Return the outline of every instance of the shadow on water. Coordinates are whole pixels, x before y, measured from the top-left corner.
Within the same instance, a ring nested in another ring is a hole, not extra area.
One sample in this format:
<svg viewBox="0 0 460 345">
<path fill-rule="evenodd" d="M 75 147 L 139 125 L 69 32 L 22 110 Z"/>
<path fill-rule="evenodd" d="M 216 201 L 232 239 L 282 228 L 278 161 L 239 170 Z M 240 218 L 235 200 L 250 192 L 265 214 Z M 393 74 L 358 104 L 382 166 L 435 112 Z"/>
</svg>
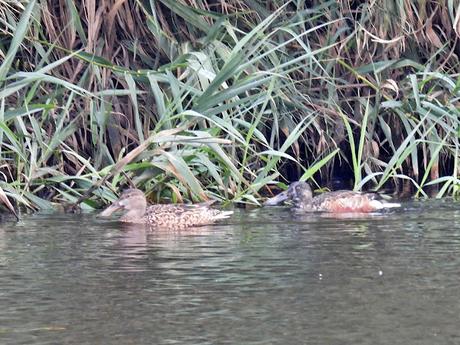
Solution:
<svg viewBox="0 0 460 345">
<path fill-rule="evenodd" d="M 226 223 L 180 231 L 151 230 L 141 225 L 126 226 L 112 220 L 101 220 L 92 215 L 37 215 L 25 217 L 20 223 L 8 222 L 0 224 L 0 342 L 9 344 L 94 343 L 129 344 L 408 344 L 456 343 L 460 334 L 458 329 L 460 268 L 460 212 L 456 203 L 445 201 L 407 203 L 403 209 L 390 213 L 341 217 L 326 215 L 298 216 L 283 208 L 268 208 L 249 211 L 239 210 Z"/>
</svg>

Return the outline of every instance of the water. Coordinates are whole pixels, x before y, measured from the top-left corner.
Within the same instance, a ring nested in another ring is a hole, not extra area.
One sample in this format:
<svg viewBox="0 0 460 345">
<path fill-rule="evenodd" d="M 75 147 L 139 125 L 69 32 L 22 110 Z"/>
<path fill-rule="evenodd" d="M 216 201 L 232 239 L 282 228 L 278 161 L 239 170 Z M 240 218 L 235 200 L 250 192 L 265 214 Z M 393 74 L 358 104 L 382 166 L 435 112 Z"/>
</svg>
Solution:
<svg viewBox="0 0 460 345">
<path fill-rule="evenodd" d="M 20 223 L 6 222 L 0 225 L 0 344 L 458 344 L 460 340 L 460 209 L 456 203 L 443 200 L 404 204 L 404 209 L 388 214 L 363 217 L 340 218 L 317 216 L 295 217 L 285 208 L 268 208 L 249 211 L 237 210 L 235 216 L 223 224 L 180 232 L 148 231 L 142 226 L 124 227 L 112 220 L 99 219 L 92 215 L 25 215 Z"/>
</svg>

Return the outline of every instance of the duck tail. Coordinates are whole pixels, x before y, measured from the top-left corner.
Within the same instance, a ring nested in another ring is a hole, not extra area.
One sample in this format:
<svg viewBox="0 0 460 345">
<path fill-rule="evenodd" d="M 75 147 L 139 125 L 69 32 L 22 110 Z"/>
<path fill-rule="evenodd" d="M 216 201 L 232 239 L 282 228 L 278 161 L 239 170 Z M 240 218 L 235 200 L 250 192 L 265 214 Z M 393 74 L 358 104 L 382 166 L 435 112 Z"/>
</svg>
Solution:
<svg viewBox="0 0 460 345">
<path fill-rule="evenodd" d="M 225 219 L 231 216 L 234 212 L 235 211 L 220 211 L 220 212 L 214 215 L 213 214 L 213 219 L 216 220 Z"/>
<path fill-rule="evenodd" d="M 399 203 L 384 203 L 384 207 L 387 208 L 396 208 L 401 207 L 401 204 Z"/>
<path fill-rule="evenodd" d="M 401 204 L 399 203 L 392 203 L 384 201 L 376 200 L 372 200 L 371 202 L 372 206 L 376 209 L 395 208 L 401 207 Z"/>
</svg>

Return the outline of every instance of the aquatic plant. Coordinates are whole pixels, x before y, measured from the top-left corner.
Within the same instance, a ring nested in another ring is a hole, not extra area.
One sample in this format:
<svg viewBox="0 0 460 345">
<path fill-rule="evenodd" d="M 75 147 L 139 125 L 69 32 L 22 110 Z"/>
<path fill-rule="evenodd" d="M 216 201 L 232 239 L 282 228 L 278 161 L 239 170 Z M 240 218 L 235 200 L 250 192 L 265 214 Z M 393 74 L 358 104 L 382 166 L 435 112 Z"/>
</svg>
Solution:
<svg viewBox="0 0 460 345">
<path fill-rule="evenodd" d="M 226 2 L 173 0 L 151 2 L 127 1 L 110 5 L 76 1 L 44 1 L 10 2 L 0 7 L 0 26 L 4 28 L 0 42 L 0 170 L 3 180 L 0 185 L 7 195 L 29 208 L 50 208 L 55 201 L 82 202 L 82 207 L 97 208 L 100 199 L 115 200 L 114 192 L 127 185 L 134 185 L 148 191 L 151 198 L 161 201 L 203 200 L 210 197 L 257 204 L 262 189 L 276 181 L 314 178 L 318 185 L 327 185 L 333 178 L 350 179 L 355 189 L 405 189 L 413 185 L 417 194 L 425 195 L 424 187 L 439 186 L 437 195 L 455 194 L 458 189 L 458 159 L 457 60 L 454 24 L 458 22 L 455 1 L 414 3 L 404 2 L 307 1 L 303 2 L 231 0 Z"/>
</svg>

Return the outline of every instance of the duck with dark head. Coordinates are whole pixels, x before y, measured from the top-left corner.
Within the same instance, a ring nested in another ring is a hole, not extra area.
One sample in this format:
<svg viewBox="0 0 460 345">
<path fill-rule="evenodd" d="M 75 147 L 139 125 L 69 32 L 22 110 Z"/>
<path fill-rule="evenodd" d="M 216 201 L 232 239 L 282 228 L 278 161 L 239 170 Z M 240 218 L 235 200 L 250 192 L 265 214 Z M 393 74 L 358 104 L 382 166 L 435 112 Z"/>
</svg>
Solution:
<svg viewBox="0 0 460 345">
<path fill-rule="evenodd" d="M 313 193 L 309 184 L 305 182 L 299 181 L 291 184 L 287 190 L 267 200 L 263 205 L 270 206 L 278 205 L 287 200 L 292 200 L 294 207 L 297 211 L 308 212 L 320 212 L 343 213 L 367 213 L 389 208 L 400 207 L 400 203 L 390 203 L 380 198 L 378 194 L 372 193 L 367 193 L 343 190 L 324 193 L 313 197 Z"/>
</svg>

